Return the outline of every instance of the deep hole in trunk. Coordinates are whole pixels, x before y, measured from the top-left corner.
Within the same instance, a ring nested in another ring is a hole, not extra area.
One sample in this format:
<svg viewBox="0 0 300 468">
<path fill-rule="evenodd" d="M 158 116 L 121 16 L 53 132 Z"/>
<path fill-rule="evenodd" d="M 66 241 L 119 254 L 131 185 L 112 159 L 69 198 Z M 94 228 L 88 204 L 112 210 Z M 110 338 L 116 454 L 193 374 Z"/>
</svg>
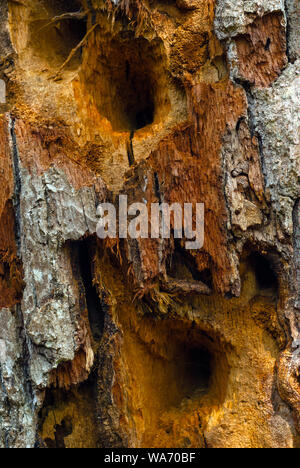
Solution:
<svg viewBox="0 0 300 468">
<path fill-rule="evenodd" d="M 200 415 L 222 405 L 226 396 L 230 371 L 226 346 L 221 340 L 219 336 L 214 334 L 209 330 L 200 329 L 196 323 L 167 318 L 159 320 L 147 316 L 137 327 L 138 332 L 136 336 L 131 335 L 126 345 L 126 360 L 131 363 L 130 370 L 133 380 L 130 396 L 130 410 L 137 428 L 140 429 L 140 417 L 144 421 L 140 445 L 144 447 L 160 447 L 160 440 L 172 440 L 176 433 L 176 426 L 174 419 L 185 412 L 187 408 L 196 408 Z M 102 412 L 104 399 L 98 406 Z M 106 432 L 105 426 L 100 431 Z M 158 431 L 161 439 L 157 439 Z"/>
<path fill-rule="evenodd" d="M 255 252 L 251 254 L 249 258 L 250 262 L 254 269 L 258 285 L 262 290 L 273 289 L 277 291 L 278 287 L 278 280 L 274 269 L 271 262 L 267 257 Z"/>
<path fill-rule="evenodd" d="M 159 121 L 169 112 L 170 105 L 167 90 L 167 78 L 164 70 L 165 56 L 159 40 L 149 41 L 144 38 L 137 38 L 129 32 L 124 33 L 111 37 L 104 35 L 97 39 L 96 55 L 87 53 L 83 64 L 82 74 L 84 84 L 88 92 L 92 97 L 101 115 L 109 121 L 114 131 L 124 131 L 133 132 Z"/>
<path fill-rule="evenodd" d="M 170 277 L 178 279 L 190 279 L 196 281 L 200 281 L 207 285 L 208 287 L 212 288 L 213 284 L 211 271 L 208 267 L 201 271 L 200 272 L 198 268 L 194 257 L 190 254 L 183 248 L 181 246 L 179 242 L 175 240 L 175 250 L 169 260 L 167 267 L 167 273 Z"/>
</svg>

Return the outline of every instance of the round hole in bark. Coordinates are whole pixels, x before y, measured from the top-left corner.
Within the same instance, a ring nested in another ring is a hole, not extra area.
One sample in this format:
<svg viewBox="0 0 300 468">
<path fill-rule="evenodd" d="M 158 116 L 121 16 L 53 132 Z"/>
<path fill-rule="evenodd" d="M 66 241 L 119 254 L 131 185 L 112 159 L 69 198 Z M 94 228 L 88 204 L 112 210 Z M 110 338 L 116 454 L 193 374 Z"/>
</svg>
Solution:
<svg viewBox="0 0 300 468">
<path fill-rule="evenodd" d="M 180 405 L 183 399 L 201 399 L 206 395 L 209 399 L 213 398 L 218 405 L 222 402 L 226 391 L 229 372 L 229 368 L 227 360 L 227 353 L 220 341 L 219 338 L 199 329 L 195 324 L 187 328 L 178 322 L 174 326 L 171 322 L 169 325 L 171 331 L 168 336 L 168 340 L 170 348 L 174 353 L 169 364 L 165 364 L 166 371 L 177 383 L 177 403 L 175 398 L 176 392 L 172 396 L 172 390 L 167 390 L 168 394 L 166 398 L 176 406 Z"/>
<path fill-rule="evenodd" d="M 165 73 L 165 56 L 160 40 L 149 41 L 142 37 L 136 38 L 130 33 L 124 33 L 112 38 L 95 35 L 96 46 L 87 51 L 84 62 L 82 76 L 84 85 L 96 106 L 101 116 L 106 118 L 111 124 L 113 131 L 135 131 L 162 120 L 169 110 L 168 85 L 168 79 Z"/>
<path fill-rule="evenodd" d="M 149 367 L 159 389 L 153 388 L 154 380 L 141 377 L 141 386 L 146 394 L 150 393 L 154 403 L 156 399 L 167 408 L 179 407 L 185 399 L 200 400 L 206 395 L 218 404 L 222 402 L 226 391 L 229 372 L 229 368 L 227 360 L 227 352 L 217 336 L 212 336 L 208 332 L 199 329 L 197 325 L 192 323 L 188 324 L 175 320 L 171 321 L 167 320 L 162 322 L 155 322 L 156 330 L 149 350 L 137 358 L 137 372 L 139 373 L 139 365 Z M 151 401 L 145 410 L 150 411 L 153 405 Z"/>
</svg>

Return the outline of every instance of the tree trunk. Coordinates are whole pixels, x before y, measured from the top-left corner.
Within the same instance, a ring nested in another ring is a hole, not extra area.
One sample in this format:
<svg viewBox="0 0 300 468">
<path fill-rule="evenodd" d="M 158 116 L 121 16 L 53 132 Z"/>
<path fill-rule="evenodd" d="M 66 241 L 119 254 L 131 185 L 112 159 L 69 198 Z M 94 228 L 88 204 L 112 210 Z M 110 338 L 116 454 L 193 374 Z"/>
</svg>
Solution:
<svg viewBox="0 0 300 468">
<path fill-rule="evenodd" d="M 0 124 L 0 447 L 68 448 L 167 447 L 283 448 L 300 447 L 300 123 L 299 0 L 181 0 L 2 0 L 0 6 L 1 109 Z M 120 195 L 127 196 L 128 206 L 139 201 L 149 208 L 151 203 L 204 204 L 204 245 L 197 249 L 186 249 L 188 238 L 176 236 L 175 216 L 171 218 L 171 238 L 114 236 L 103 239 L 96 235 L 98 219 L 96 209 L 100 203 L 112 203 L 118 212 Z"/>
</svg>

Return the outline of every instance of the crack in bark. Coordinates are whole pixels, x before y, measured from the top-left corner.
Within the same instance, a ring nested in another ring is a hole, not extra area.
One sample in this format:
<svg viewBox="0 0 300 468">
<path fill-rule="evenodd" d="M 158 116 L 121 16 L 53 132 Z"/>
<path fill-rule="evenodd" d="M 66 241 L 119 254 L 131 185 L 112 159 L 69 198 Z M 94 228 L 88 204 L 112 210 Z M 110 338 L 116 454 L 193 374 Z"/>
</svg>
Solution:
<svg viewBox="0 0 300 468">
<path fill-rule="evenodd" d="M 30 374 L 30 363 L 31 353 L 30 351 L 31 343 L 26 331 L 26 327 L 25 325 L 23 313 L 20 305 L 18 303 L 16 306 L 16 311 L 20 324 L 20 338 L 23 342 L 22 345 L 23 351 L 20 359 L 24 364 L 20 366 L 23 371 L 24 379 L 24 389 L 27 394 L 30 405 L 33 411 L 35 406 L 35 398 L 31 379 Z M 24 336 L 22 338 L 22 332 Z"/>
<path fill-rule="evenodd" d="M 133 166 L 135 162 L 135 160 L 133 146 L 134 131 L 132 131 L 130 135 L 130 138 L 128 143 L 127 144 L 127 151 L 129 166 Z"/>
<path fill-rule="evenodd" d="M 9 125 L 12 147 L 12 157 L 14 177 L 14 189 L 13 202 L 15 213 L 15 228 L 18 258 L 22 257 L 21 256 L 21 211 L 20 202 L 22 186 L 20 171 L 20 167 L 19 154 L 17 143 L 17 139 L 15 131 L 15 119 L 10 118 Z"/>
</svg>

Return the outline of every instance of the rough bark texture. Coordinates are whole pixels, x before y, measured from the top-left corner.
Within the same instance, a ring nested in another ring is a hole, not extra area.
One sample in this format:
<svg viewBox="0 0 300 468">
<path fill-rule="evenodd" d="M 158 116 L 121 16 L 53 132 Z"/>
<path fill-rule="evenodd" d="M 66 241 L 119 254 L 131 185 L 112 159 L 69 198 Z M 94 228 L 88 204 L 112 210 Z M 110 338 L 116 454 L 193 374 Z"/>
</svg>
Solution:
<svg viewBox="0 0 300 468">
<path fill-rule="evenodd" d="M 0 5 L 0 69 L 7 88 L 7 103 L 1 107 L 0 135 L 0 447 L 300 447 L 300 101 L 299 0 L 122 0 L 118 3 L 102 0 L 1 0 Z M 201 251 L 187 251 L 178 239 L 102 240 L 96 238 L 96 208 L 99 202 L 116 202 L 118 194 L 127 194 L 130 202 L 205 202 L 205 243 Z"/>
</svg>

